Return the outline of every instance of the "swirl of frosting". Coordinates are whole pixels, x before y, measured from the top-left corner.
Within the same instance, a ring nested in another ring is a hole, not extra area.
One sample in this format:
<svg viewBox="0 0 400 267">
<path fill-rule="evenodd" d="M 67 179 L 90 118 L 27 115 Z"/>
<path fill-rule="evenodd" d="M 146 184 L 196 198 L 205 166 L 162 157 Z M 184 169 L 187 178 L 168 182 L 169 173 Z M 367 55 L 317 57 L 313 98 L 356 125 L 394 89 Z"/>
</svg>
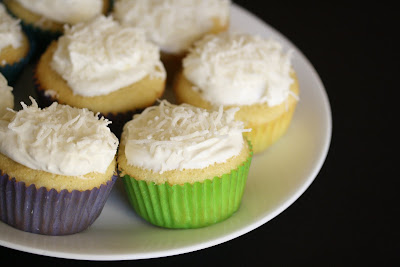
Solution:
<svg viewBox="0 0 400 267">
<path fill-rule="evenodd" d="M 96 115 L 87 109 L 80 109 L 54 103 L 48 108 L 40 109 L 34 99 L 31 97 L 32 105 L 28 106 L 21 102 L 23 109 L 17 112 L 11 112 L 0 120 L 0 152 L 15 161 L 32 169 L 45 171 L 51 173 L 69 176 L 78 176 L 87 174 L 91 172 L 105 173 L 115 156 L 118 144 L 118 140 L 108 127 L 109 121 Z"/>
<path fill-rule="evenodd" d="M 40 15 L 48 19 L 61 23 L 75 24 L 79 22 L 87 21 L 102 13 L 103 7 L 103 0 L 36 0 L 15 0 L 25 8 L 36 14 Z"/>
<path fill-rule="evenodd" d="M 191 83 L 195 85 L 192 89 L 201 93 L 202 97 L 212 103 L 218 105 L 251 105 L 257 103 L 266 103 L 270 106 L 278 105 L 285 101 L 290 93 L 290 86 L 294 80 L 290 77 L 291 67 L 291 52 L 284 55 L 281 44 L 276 41 L 264 39 L 260 37 L 242 33 L 231 33 L 225 32 L 214 35 L 209 35 L 195 43 L 193 47 L 183 61 L 184 75 Z"/>
<path fill-rule="evenodd" d="M 21 29 L 20 22 L 19 20 L 15 19 L 8 14 L 3 4 L 1 2 L 0 5 L 0 53 L 2 49 L 6 47 L 11 46 L 15 49 L 21 46 L 22 44 L 23 34 Z M 0 61 L 0 65 L 2 65 L 1 63 Z"/>
<path fill-rule="evenodd" d="M 11 108 L 11 110 L 14 106 L 14 97 L 12 93 L 13 88 L 7 85 L 7 81 L 4 76 L 0 73 L 0 119 L 6 112 L 7 108 Z"/>
<path fill-rule="evenodd" d="M 221 163 L 241 152 L 244 140 L 242 133 L 249 130 L 244 129 L 243 122 L 233 120 L 236 109 L 231 109 L 224 111 L 221 105 L 218 111 L 210 111 L 186 104 L 174 105 L 164 100 L 157 106 L 153 106 L 148 108 L 125 125 L 121 144 L 125 144 L 125 154 L 129 165 L 147 169 L 160 173 L 171 170 L 194 169 L 204 168 L 215 163 Z"/>
<path fill-rule="evenodd" d="M 118 0 L 115 2 L 113 14 L 116 19 L 127 25 L 132 25 L 141 28 L 145 30 L 148 38 L 159 46 L 164 51 L 171 53 L 180 53 L 186 50 L 193 42 L 212 29 L 215 20 L 218 19 L 222 25 L 227 24 L 229 19 L 230 5 L 230 0 L 168 0 L 164 1 L 150 0 Z"/>
<path fill-rule="evenodd" d="M 111 17 L 107 17 L 100 15 L 90 22 L 77 24 L 71 27 L 66 26 L 64 35 L 59 38 L 57 48 L 50 63 L 52 68 L 61 75 L 75 94 L 88 97 L 108 94 L 119 89 L 134 83 L 149 75 L 161 78 L 166 78 L 165 70 L 160 60 L 159 48 L 146 40 L 144 33 L 140 30 L 129 26 L 122 26 Z"/>
</svg>

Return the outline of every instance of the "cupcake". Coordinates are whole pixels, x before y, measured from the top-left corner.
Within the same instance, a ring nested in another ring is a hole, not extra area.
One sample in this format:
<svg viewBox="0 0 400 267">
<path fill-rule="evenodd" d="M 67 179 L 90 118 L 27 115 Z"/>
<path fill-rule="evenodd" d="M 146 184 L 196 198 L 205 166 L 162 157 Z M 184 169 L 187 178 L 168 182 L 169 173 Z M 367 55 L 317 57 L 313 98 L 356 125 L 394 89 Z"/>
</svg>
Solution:
<svg viewBox="0 0 400 267">
<path fill-rule="evenodd" d="M 173 87 L 177 103 L 187 103 L 204 108 L 211 108 L 222 105 L 226 108 L 238 107 L 239 111 L 235 114 L 235 118 L 244 122 L 246 128 L 252 128 L 251 132 L 244 133 L 251 142 L 255 153 L 263 151 L 278 140 L 288 130 L 299 96 L 299 87 L 296 74 L 291 64 L 291 52 L 285 53 L 280 43 L 274 40 L 264 39 L 260 37 L 242 33 L 225 33 L 206 36 L 195 44 L 183 61 L 183 68 L 178 75 Z"/>
<path fill-rule="evenodd" d="M 88 228 L 99 216 L 104 206 L 110 192 L 117 178 L 115 174 L 116 168 L 116 152 L 119 141 L 106 125 L 110 122 L 103 118 L 99 118 L 92 112 L 86 109 L 79 109 L 55 103 L 44 109 L 40 109 L 32 97 L 32 105 L 28 106 L 22 103 L 22 109 L 17 112 L 9 110 L 0 120 L 0 218 L 3 222 L 23 231 L 46 235 L 66 235 L 80 232 Z"/>
<path fill-rule="evenodd" d="M 7 112 L 7 108 L 13 109 L 14 107 L 14 97 L 12 91 L 13 88 L 7 85 L 7 81 L 4 76 L 0 73 L 0 118 Z"/>
<path fill-rule="evenodd" d="M 230 0 L 115 0 L 112 13 L 114 17 L 124 25 L 133 25 L 146 31 L 147 38 L 159 46 L 161 50 L 161 58 L 167 70 L 169 81 L 181 64 L 181 60 L 192 43 L 208 33 L 215 33 L 227 30 L 229 26 L 230 4 Z"/>
<path fill-rule="evenodd" d="M 88 109 L 101 114 L 112 121 L 111 128 L 118 137 L 124 123 L 132 118 L 132 115 L 155 103 L 164 93 L 166 75 L 164 67 L 160 60 L 159 47 L 147 41 L 143 31 L 130 26 L 122 26 L 110 17 L 106 17 L 101 15 L 88 22 L 77 24 L 71 27 L 66 27 L 64 35 L 51 43 L 39 60 L 35 72 L 35 84 L 41 106 L 46 106 L 55 101 L 75 107 Z"/>
<path fill-rule="evenodd" d="M 55 39 L 63 33 L 63 25 L 66 24 L 73 25 L 79 22 L 87 21 L 100 14 L 106 14 L 109 10 L 111 6 L 111 0 L 87 0 L 83 1 L 75 0 L 19 0 L 3 0 L 10 13 L 16 17 L 21 19 L 24 29 L 37 41 L 37 54 L 41 53 L 51 41 Z"/>
<path fill-rule="evenodd" d="M 251 146 L 243 136 L 244 128 L 242 122 L 234 120 L 235 109 L 211 111 L 185 104 L 175 106 L 164 100 L 157 105 L 148 108 L 136 116 L 124 126 L 117 161 L 119 173 L 123 180 L 129 200 L 136 213 L 149 222 L 157 226 L 169 228 L 198 228 L 214 224 L 230 217 L 239 208 L 244 190 L 252 157 L 252 151 Z"/>
<path fill-rule="evenodd" d="M 20 21 L 10 16 L 7 12 L 3 4 L 0 1 L 0 71 L 6 78 L 10 84 L 14 82 L 20 73 L 24 66 L 28 63 L 30 55 L 31 48 L 31 44 L 27 36 L 20 26 Z"/>
</svg>

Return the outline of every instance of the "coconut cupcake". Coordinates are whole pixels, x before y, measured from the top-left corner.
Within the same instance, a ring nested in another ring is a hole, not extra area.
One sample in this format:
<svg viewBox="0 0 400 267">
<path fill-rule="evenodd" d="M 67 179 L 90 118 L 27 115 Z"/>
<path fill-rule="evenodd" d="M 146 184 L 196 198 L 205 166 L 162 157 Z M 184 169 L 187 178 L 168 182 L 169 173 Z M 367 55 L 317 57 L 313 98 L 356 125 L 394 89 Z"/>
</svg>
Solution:
<svg viewBox="0 0 400 267">
<path fill-rule="evenodd" d="M 27 36 L 21 28 L 20 21 L 10 16 L 7 12 L 3 4 L 0 1 L 0 72 L 5 76 L 9 83 L 13 83 L 16 79 L 24 66 L 28 63 L 30 56 L 31 44 Z"/>
<path fill-rule="evenodd" d="M 296 74 L 291 64 L 291 52 L 284 53 L 282 46 L 277 41 L 264 39 L 260 37 L 242 33 L 222 33 L 215 35 L 209 35 L 197 42 L 183 61 L 183 69 L 179 74 L 174 85 L 175 96 L 178 103 L 186 103 L 205 108 L 222 105 L 226 108 L 238 107 L 239 111 L 235 114 L 235 118 L 244 122 L 246 128 L 251 128 L 252 132 L 244 133 L 251 142 L 255 153 L 263 151 L 277 140 L 287 131 L 299 97 L 299 87 Z"/>
<path fill-rule="evenodd" d="M 7 81 L 4 76 L 0 73 L 0 118 L 7 112 L 7 108 L 13 109 L 14 105 L 14 97 L 12 92 L 13 88 L 7 85 Z"/>
<path fill-rule="evenodd" d="M 144 29 L 149 40 L 158 45 L 161 49 L 161 58 L 167 70 L 169 79 L 172 78 L 176 70 L 180 67 L 182 58 L 185 54 L 192 43 L 208 33 L 216 33 L 227 30 L 229 26 L 230 4 L 230 0 L 126 0 L 115 0 L 112 13 L 114 17 L 124 25 L 132 25 Z"/>
<path fill-rule="evenodd" d="M 95 112 L 99 112 L 112 121 L 112 129 L 118 137 L 125 121 L 131 119 L 133 113 L 140 111 L 153 104 L 164 92 L 166 75 L 164 67 L 160 60 L 159 48 L 146 40 L 143 31 L 129 26 L 122 26 L 110 17 L 100 16 L 91 21 L 77 24 L 71 27 L 66 27 L 65 34 L 51 44 L 41 57 L 35 71 L 35 82 L 41 106 L 45 106 L 54 101 L 80 108 L 87 108 Z"/>
<path fill-rule="evenodd" d="M 177 106 L 164 100 L 157 106 L 149 107 L 126 124 L 123 131 L 117 160 L 119 173 L 123 179 L 130 202 L 136 213 L 152 224 L 163 227 L 172 228 L 196 228 L 214 224 L 228 218 L 239 208 L 244 191 L 252 155 L 251 146 L 243 136 L 244 129 L 242 122 L 234 120 L 235 109 L 210 111 L 184 104 Z"/>
<path fill-rule="evenodd" d="M 64 24 L 74 25 L 74 24 L 90 20 L 100 14 L 106 14 L 109 10 L 111 6 L 111 0 L 87 0 L 83 1 L 77 0 L 37 0 L 33 1 L 29 0 L 3 0 L 10 13 L 21 20 L 24 28 L 37 42 L 37 54 L 41 53 L 51 41 L 59 37 L 63 32 Z"/>
<path fill-rule="evenodd" d="M 18 229 L 29 232 L 47 235 L 65 235 L 80 232 L 89 227 L 97 218 L 100 214 L 116 179 L 115 173 L 116 167 L 116 161 L 115 157 L 118 144 L 118 140 L 106 125 L 110 122 L 103 118 L 99 118 L 92 112 L 86 109 L 79 109 L 55 103 L 45 109 L 39 109 L 36 103 L 31 97 L 32 105 L 28 106 L 22 103 L 23 109 L 17 112 L 10 111 L 0 119 L 0 220 Z"/>
</svg>

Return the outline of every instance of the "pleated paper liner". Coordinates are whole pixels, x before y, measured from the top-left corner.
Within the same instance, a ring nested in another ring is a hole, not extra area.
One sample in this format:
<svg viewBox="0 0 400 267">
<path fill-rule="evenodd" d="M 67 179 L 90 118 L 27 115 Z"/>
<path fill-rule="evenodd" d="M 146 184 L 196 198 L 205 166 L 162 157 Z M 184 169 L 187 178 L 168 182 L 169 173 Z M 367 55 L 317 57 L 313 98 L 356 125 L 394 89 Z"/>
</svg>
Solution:
<svg viewBox="0 0 400 267">
<path fill-rule="evenodd" d="M 249 139 L 253 146 L 253 150 L 255 154 L 261 152 L 265 150 L 273 144 L 280 138 L 285 134 L 290 124 L 295 110 L 296 104 L 289 106 L 288 110 L 279 117 L 274 120 L 264 124 L 251 125 L 251 124 L 244 126 L 247 128 L 252 128 L 251 132 L 244 132 L 245 137 Z"/>
<path fill-rule="evenodd" d="M 137 214 L 147 221 L 157 226 L 168 228 L 196 228 L 208 226 L 222 221 L 228 218 L 238 210 L 242 199 L 252 158 L 252 152 L 247 160 L 240 166 L 236 169 L 227 174 L 203 182 L 187 183 L 183 185 L 156 184 L 153 182 L 139 181 L 126 174 L 123 178 L 125 188 L 131 205 Z"/>
<path fill-rule="evenodd" d="M 17 79 L 23 68 L 27 63 L 27 59 L 25 58 L 20 61 L 13 64 L 8 64 L 1 66 L 0 67 L 0 71 L 7 80 L 9 85 L 13 86 L 13 85 Z"/>
<path fill-rule="evenodd" d="M 91 226 L 101 213 L 116 180 L 118 176 L 114 176 L 106 184 L 92 190 L 80 191 L 74 190 L 70 193 L 67 189 L 59 192 L 54 189 L 48 190 L 44 187 L 36 188 L 35 185 L 26 186 L 24 182 L 17 182 L 14 178 L 10 178 L 7 174 L 3 174 L 0 169 L 0 219 L 5 223 L 15 228 L 28 232 L 39 234 L 56 236 L 63 235 L 68 235 L 80 232 Z"/>
<path fill-rule="evenodd" d="M 54 40 L 58 39 L 62 34 L 62 32 L 60 31 L 55 31 L 45 30 L 32 24 L 24 23 L 26 22 L 21 21 L 22 28 L 23 28 L 30 38 L 34 40 L 36 44 L 36 48 L 32 56 L 32 60 L 36 61 L 46 49 L 49 44 Z"/>
</svg>

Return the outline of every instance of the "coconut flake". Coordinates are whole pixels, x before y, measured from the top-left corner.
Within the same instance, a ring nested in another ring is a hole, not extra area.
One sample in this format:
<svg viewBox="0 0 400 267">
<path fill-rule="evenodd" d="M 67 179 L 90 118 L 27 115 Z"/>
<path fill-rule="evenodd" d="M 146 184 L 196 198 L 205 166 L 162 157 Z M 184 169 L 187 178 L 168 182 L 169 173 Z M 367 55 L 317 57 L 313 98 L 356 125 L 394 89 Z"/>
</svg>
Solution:
<svg viewBox="0 0 400 267">
<path fill-rule="evenodd" d="M 208 166 L 217 162 L 224 162 L 229 158 L 239 154 L 242 148 L 243 142 L 243 138 L 242 133 L 250 130 L 244 129 L 243 122 L 234 120 L 234 114 L 238 109 L 231 109 L 224 111 L 222 107 L 214 111 L 210 111 L 185 104 L 179 105 L 174 105 L 163 99 L 158 106 L 147 108 L 141 115 L 136 115 L 132 121 L 128 122 L 125 126 L 122 141 L 125 146 L 125 153 L 129 164 L 150 169 L 161 173 L 168 170 L 177 169 L 183 169 L 200 168 Z"/>
</svg>

